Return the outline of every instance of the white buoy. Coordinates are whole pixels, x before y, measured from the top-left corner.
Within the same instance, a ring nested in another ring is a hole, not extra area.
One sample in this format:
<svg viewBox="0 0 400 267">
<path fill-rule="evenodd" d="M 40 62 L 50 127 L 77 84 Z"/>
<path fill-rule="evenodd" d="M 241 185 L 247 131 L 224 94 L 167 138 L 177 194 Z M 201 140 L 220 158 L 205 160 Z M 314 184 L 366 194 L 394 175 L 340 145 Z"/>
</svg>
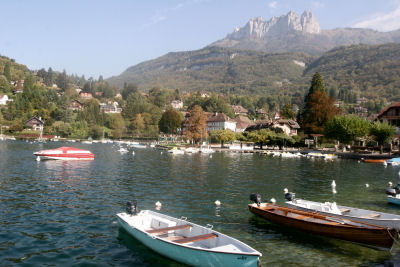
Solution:
<svg viewBox="0 0 400 267">
<path fill-rule="evenodd" d="M 333 188 L 332 191 L 333 194 L 336 194 L 337 193 L 336 189 Z"/>
<path fill-rule="evenodd" d="M 157 201 L 155 204 L 156 207 L 160 208 L 162 206 L 161 202 Z"/>
<path fill-rule="evenodd" d="M 274 204 L 276 203 L 276 199 L 275 198 L 271 198 L 270 201 L 273 205 Z"/>
<path fill-rule="evenodd" d="M 216 206 L 220 206 L 221 204 L 222 203 L 218 200 L 217 200 L 214 202 Z"/>
<path fill-rule="evenodd" d="M 163 154 L 162 150 L 161 153 L 162 154 Z"/>
<path fill-rule="evenodd" d="M 391 188 L 392 186 L 393 185 L 391 181 L 388 182 L 388 183 Z"/>
<path fill-rule="evenodd" d="M 369 186 L 368 182 L 366 185 L 365 183 L 366 188 L 370 187 Z"/>
<path fill-rule="evenodd" d="M 362 161 L 358 160 L 358 164 L 359 163 Z"/>
<path fill-rule="evenodd" d="M 285 194 L 288 193 L 288 189 L 286 188 L 284 188 L 284 192 Z"/>
<path fill-rule="evenodd" d="M 39 156 L 37 156 L 36 159 L 36 161 L 40 161 L 41 160 Z"/>
<path fill-rule="evenodd" d="M 334 179 L 331 184 L 331 185 L 333 189 L 336 188 L 336 184 Z"/>
<path fill-rule="evenodd" d="M 210 155 L 210 158 L 212 158 L 212 155 Z"/>
</svg>

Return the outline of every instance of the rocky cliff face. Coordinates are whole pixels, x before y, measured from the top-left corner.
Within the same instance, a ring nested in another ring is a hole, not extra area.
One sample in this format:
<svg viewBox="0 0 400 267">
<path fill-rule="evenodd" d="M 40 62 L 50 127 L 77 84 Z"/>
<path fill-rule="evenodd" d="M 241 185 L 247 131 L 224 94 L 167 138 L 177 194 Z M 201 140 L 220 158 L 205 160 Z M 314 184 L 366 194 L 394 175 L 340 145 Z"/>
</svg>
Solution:
<svg viewBox="0 0 400 267">
<path fill-rule="evenodd" d="M 235 28 L 235 31 L 227 36 L 227 38 L 235 40 L 248 39 L 246 38 L 255 39 L 259 39 L 270 36 L 274 36 L 287 33 L 294 32 L 302 32 L 312 34 L 316 34 L 320 33 L 320 27 L 318 22 L 310 11 L 305 11 L 300 17 L 295 13 L 291 11 L 287 15 L 283 15 L 279 17 L 274 17 L 268 21 L 267 21 L 260 17 L 250 19 L 250 20 L 244 27 L 240 28 Z"/>
<path fill-rule="evenodd" d="M 241 28 L 238 27 L 224 38 L 209 45 L 229 48 L 233 48 L 277 53 L 296 52 L 303 52 L 314 55 L 319 55 L 335 47 L 339 46 L 355 44 L 380 44 L 394 42 L 400 42 L 400 30 L 389 32 L 379 32 L 368 29 L 340 28 L 332 30 L 321 30 L 319 24 L 312 12 L 306 11 L 300 16 L 291 11 L 287 14 L 278 17 L 274 17 L 267 21 L 260 17 L 251 19 L 246 25 Z"/>
</svg>

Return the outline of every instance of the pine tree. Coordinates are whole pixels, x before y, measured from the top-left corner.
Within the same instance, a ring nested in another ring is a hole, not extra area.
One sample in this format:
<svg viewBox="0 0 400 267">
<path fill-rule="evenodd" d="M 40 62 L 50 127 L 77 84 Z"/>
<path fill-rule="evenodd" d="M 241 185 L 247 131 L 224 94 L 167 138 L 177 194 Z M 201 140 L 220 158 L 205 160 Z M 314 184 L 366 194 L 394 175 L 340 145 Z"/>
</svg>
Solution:
<svg viewBox="0 0 400 267">
<path fill-rule="evenodd" d="M 8 60 L 8 63 L 7 61 L 4 68 L 4 72 L 3 73 L 5 77 L 6 77 L 8 81 L 11 81 L 11 64 Z"/>
</svg>

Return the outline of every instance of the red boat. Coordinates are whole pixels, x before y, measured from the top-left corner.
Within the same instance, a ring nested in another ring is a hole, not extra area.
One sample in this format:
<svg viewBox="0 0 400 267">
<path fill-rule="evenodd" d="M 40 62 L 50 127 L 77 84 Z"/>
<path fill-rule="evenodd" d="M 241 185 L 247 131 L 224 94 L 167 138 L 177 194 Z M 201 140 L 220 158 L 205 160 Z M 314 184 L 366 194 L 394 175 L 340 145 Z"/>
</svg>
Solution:
<svg viewBox="0 0 400 267">
<path fill-rule="evenodd" d="M 61 148 L 47 150 L 43 150 L 36 152 L 32 153 L 36 156 L 37 156 L 37 160 L 45 159 L 64 160 L 92 160 L 95 158 L 93 153 L 87 150 L 84 150 L 72 147 L 59 147 Z"/>
<path fill-rule="evenodd" d="M 387 161 L 388 160 L 390 159 L 364 159 L 363 162 L 368 163 L 383 163 Z"/>
</svg>

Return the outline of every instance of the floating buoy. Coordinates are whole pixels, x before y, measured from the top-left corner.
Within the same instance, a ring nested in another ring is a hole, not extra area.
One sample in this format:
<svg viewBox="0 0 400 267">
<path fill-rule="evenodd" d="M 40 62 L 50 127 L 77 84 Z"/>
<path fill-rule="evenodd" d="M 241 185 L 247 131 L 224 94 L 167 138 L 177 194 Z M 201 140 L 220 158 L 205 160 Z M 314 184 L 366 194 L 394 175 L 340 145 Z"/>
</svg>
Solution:
<svg viewBox="0 0 400 267">
<path fill-rule="evenodd" d="M 136 152 L 132 151 L 132 155 L 135 155 L 135 153 Z"/>
<path fill-rule="evenodd" d="M 220 206 L 221 204 L 222 203 L 218 200 L 217 200 L 214 202 L 216 206 Z"/>
<path fill-rule="evenodd" d="M 332 192 L 334 194 L 338 193 L 337 192 L 333 187 Z"/>
<path fill-rule="evenodd" d="M 37 156 L 36 159 L 36 161 L 40 161 L 41 160 L 39 156 Z"/>
<path fill-rule="evenodd" d="M 368 182 L 367 184 L 364 185 L 368 188 L 369 186 Z"/>
<path fill-rule="evenodd" d="M 210 158 L 212 158 L 212 155 L 210 155 Z"/>
<path fill-rule="evenodd" d="M 275 198 L 271 198 L 270 201 L 273 205 L 274 204 L 276 203 L 276 199 Z"/>
<path fill-rule="evenodd" d="M 334 179 L 331 184 L 332 188 L 336 188 L 336 184 Z"/>
<path fill-rule="evenodd" d="M 161 207 L 162 206 L 161 202 L 157 201 L 155 204 L 156 207 Z"/>
<path fill-rule="evenodd" d="M 359 163 L 362 161 L 358 160 L 358 164 Z"/>
<path fill-rule="evenodd" d="M 392 186 L 393 185 L 391 181 L 388 182 L 388 183 L 391 188 Z"/>
</svg>

